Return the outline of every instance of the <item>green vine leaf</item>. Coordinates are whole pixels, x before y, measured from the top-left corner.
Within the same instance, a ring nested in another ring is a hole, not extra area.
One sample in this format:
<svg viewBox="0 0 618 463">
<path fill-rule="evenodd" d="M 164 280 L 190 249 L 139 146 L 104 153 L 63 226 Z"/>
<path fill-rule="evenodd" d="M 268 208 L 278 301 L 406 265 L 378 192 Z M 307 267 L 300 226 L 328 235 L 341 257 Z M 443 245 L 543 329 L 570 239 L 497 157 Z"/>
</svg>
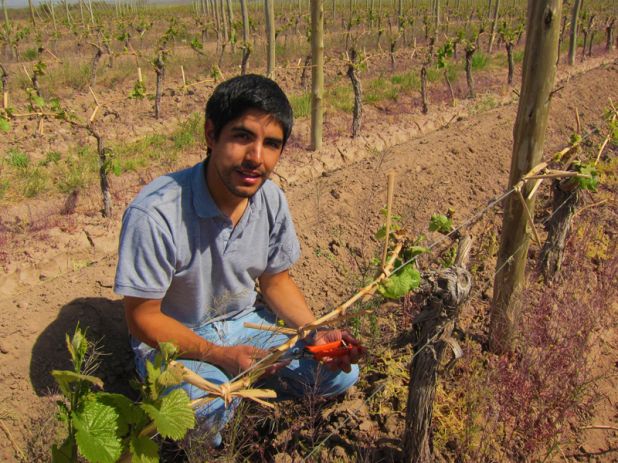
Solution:
<svg viewBox="0 0 618 463">
<path fill-rule="evenodd" d="M 177 385 L 181 383 L 183 379 L 182 367 L 179 365 L 173 366 L 168 366 L 161 374 L 157 380 L 157 383 L 160 387 L 165 388 Z"/>
<path fill-rule="evenodd" d="M 137 437 L 133 436 L 130 441 L 131 463 L 158 463 L 159 459 L 158 448 L 157 444 L 147 437 Z"/>
<path fill-rule="evenodd" d="M 596 191 L 597 187 L 599 183 L 598 172 L 596 168 L 593 164 L 575 163 L 574 162 L 574 166 L 577 172 L 588 177 L 576 177 L 576 181 L 579 187 L 584 190 Z"/>
<path fill-rule="evenodd" d="M 67 438 L 59 448 L 55 443 L 52 447 L 52 463 L 73 463 L 73 454 L 75 446 L 75 441 L 71 437 L 67 437 Z"/>
<path fill-rule="evenodd" d="M 183 389 L 176 389 L 153 404 L 141 404 L 142 408 L 154 422 L 158 432 L 164 437 L 176 440 L 182 439 L 185 435 L 187 431 L 195 426 L 195 416 L 190 404 L 189 398 Z"/>
<path fill-rule="evenodd" d="M 409 259 L 425 253 L 430 253 L 431 249 L 427 247 L 415 245 L 412 246 L 406 250 L 406 257 Z"/>
<path fill-rule="evenodd" d="M 451 219 L 445 215 L 439 214 L 433 214 L 430 220 L 429 227 L 429 231 L 436 231 L 442 234 L 447 234 L 451 232 L 453 228 Z"/>
<path fill-rule="evenodd" d="M 92 400 L 85 403 L 82 410 L 74 414 L 72 422 L 77 432 L 75 436 L 79 451 L 88 460 L 93 463 L 113 463 L 117 461 L 122 453 L 123 447 L 122 442 L 118 435 L 118 422 L 119 416 L 117 410 L 113 407 L 102 403 L 96 400 Z"/>
<path fill-rule="evenodd" d="M 33 105 L 41 109 L 44 108 L 45 104 L 45 102 L 43 98 L 39 96 L 32 96 L 31 101 Z"/>
<path fill-rule="evenodd" d="M 129 430 L 129 425 L 137 425 L 145 421 L 146 417 L 142 409 L 127 397 L 122 394 L 99 392 L 96 396 L 98 402 L 116 409 L 119 415 L 118 428 L 118 432 L 120 436 L 124 436 L 128 434 Z"/>
<path fill-rule="evenodd" d="M 143 99 L 146 95 L 146 89 L 143 81 L 136 81 L 133 88 L 133 89 L 129 95 L 130 100 L 131 99 Z"/>
<path fill-rule="evenodd" d="M 99 378 L 94 376 L 82 374 L 67 370 L 53 370 L 51 373 L 54 378 L 55 379 L 64 395 L 68 397 L 73 393 L 71 389 L 70 385 L 77 382 L 86 382 L 103 389 L 103 381 Z"/>
<path fill-rule="evenodd" d="M 399 299 L 415 289 L 419 287 L 421 278 L 420 273 L 413 265 L 407 265 L 397 273 L 391 276 L 378 287 L 378 292 L 384 297 L 392 299 Z"/>
<path fill-rule="evenodd" d="M 70 337 L 67 332 L 65 339 L 68 350 L 71 356 L 72 363 L 77 371 L 81 370 L 81 366 L 88 350 L 89 344 L 85 335 L 81 330 L 78 324 L 72 337 Z"/>
</svg>

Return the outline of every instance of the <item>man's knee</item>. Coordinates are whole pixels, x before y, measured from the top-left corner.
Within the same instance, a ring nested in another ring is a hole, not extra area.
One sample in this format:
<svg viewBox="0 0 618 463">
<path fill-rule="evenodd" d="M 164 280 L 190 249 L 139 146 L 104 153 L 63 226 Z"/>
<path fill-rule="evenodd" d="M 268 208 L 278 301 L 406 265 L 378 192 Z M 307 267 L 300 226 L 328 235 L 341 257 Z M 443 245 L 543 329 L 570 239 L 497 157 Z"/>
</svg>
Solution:
<svg viewBox="0 0 618 463">
<path fill-rule="evenodd" d="M 358 365 L 351 365 L 351 371 L 347 373 L 343 371 L 334 372 L 325 376 L 321 382 L 318 376 L 319 388 L 319 394 L 325 397 L 333 397 L 342 394 L 357 382 L 359 377 L 359 370 Z"/>
</svg>

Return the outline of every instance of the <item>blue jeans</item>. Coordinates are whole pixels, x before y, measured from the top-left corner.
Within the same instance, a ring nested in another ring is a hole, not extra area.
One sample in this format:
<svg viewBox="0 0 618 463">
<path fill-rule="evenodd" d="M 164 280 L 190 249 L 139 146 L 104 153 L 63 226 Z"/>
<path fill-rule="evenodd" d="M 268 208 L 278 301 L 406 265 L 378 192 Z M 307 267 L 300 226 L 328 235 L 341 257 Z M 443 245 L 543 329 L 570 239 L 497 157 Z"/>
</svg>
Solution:
<svg viewBox="0 0 618 463">
<path fill-rule="evenodd" d="M 339 371 L 332 371 L 313 359 L 302 359 L 293 361 L 273 375 L 260 380 L 257 386 L 274 389 L 280 397 L 300 397 L 309 393 L 324 397 L 332 397 L 343 393 L 358 380 L 358 365 L 353 365 L 350 373 Z M 225 320 L 212 322 L 196 329 L 196 333 L 205 339 L 215 344 L 225 346 L 244 344 L 267 350 L 278 346 L 290 339 L 286 335 L 246 328 L 242 325 L 247 322 L 274 326 L 277 317 L 267 308 L 260 308 L 255 311 Z M 196 412 L 201 429 L 212 433 L 214 446 L 219 444 L 221 438 L 219 432 L 231 418 L 235 409 L 240 404 L 240 399 L 234 399 L 230 406 L 226 408 L 221 398 L 210 402 Z M 228 382 L 231 378 L 228 374 L 216 366 L 205 362 L 181 359 L 184 365 L 210 382 L 217 384 Z M 145 376 L 145 361 L 153 359 L 156 351 L 143 343 L 133 342 L 137 371 L 141 378 Z M 182 387 L 188 394 L 191 400 L 204 397 L 205 391 L 185 383 Z M 304 345 L 303 341 L 299 341 L 298 345 Z"/>
</svg>

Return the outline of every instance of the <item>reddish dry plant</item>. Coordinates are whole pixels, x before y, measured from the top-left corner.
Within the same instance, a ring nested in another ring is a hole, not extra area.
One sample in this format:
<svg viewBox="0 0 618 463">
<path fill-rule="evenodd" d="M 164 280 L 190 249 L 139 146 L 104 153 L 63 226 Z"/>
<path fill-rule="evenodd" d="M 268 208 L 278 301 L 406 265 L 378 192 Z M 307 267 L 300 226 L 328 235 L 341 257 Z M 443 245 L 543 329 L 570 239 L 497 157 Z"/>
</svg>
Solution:
<svg viewBox="0 0 618 463">
<path fill-rule="evenodd" d="M 609 311 L 609 301 L 616 300 L 618 288 L 615 284 L 618 277 L 618 257 L 614 251 L 608 260 L 601 262 L 595 268 L 586 256 L 584 243 L 572 239 L 568 246 L 560 284 L 552 287 L 537 286 L 529 289 L 524 296 L 518 347 L 512 355 L 489 359 L 489 385 L 494 394 L 492 407 L 495 419 L 503 431 L 501 445 L 513 460 L 519 461 L 523 458 L 538 455 L 554 445 L 565 430 L 565 426 L 578 410 L 592 400 L 588 388 L 593 380 L 590 369 L 589 349 L 594 336 L 602 328 Z"/>
</svg>

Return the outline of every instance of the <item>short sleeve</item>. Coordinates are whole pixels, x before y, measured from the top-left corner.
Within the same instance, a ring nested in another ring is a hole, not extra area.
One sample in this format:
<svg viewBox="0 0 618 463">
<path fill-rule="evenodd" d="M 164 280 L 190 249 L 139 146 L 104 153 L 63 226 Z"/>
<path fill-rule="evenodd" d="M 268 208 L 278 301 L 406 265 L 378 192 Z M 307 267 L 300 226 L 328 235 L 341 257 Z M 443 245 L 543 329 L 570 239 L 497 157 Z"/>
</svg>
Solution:
<svg viewBox="0 0 618 463">
<path fill-rule="evenodd" d="M 144 211 L 135 207 L 130 207 L 125 213 L 123 218 L 119 244 L 118 261 L 114 287 L 114 291 L 121 295 L 153 299 L 162 299 L 171 283 L 175 267 L 175 247 L 169 231 Z"/>
<path fill-rule="evenodd" d="M 278 273 L 288 269 L 297 261 L 300 256 L 300 247 L 285 197 L 281 192 L 280 202 L 280 206 L 276 216 L 274 225 L 270 231 L 269 240 L 269 248 L 267 266 L 264 273 L 271 274 Z"/>
</svg>

